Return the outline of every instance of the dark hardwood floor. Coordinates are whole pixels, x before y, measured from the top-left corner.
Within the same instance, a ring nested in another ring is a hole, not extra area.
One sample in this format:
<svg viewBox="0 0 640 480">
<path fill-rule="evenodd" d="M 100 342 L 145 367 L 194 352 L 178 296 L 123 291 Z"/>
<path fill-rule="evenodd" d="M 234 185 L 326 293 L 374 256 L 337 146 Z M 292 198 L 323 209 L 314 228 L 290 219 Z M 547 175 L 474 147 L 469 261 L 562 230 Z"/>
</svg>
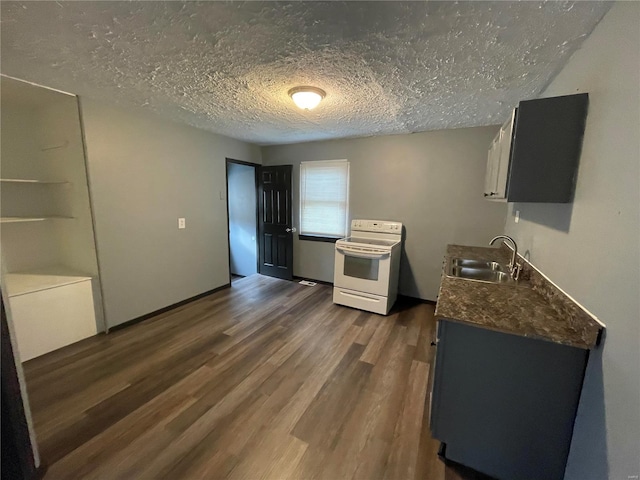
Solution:
<svg viewBox="0 0 640 480">
<path fill-rule="evenodd" d="M 50 466 L 45 478 L 146 479 L 164 478 L 269 479 L 473 479 L 481 477 L 455 466 L 446 466 L 437 456 L 438 442 L 430 438 L 426 418 L 434 321 L 432 305 L 408 301 L 400 302 L 387 317 L 333 305 L 329 285 L 310 286 L 256 275 L 234 280 L 232 287 L 113 333 L 92 338 L 25 363 L 25 372 L 41 457 Z"/>
</svg>

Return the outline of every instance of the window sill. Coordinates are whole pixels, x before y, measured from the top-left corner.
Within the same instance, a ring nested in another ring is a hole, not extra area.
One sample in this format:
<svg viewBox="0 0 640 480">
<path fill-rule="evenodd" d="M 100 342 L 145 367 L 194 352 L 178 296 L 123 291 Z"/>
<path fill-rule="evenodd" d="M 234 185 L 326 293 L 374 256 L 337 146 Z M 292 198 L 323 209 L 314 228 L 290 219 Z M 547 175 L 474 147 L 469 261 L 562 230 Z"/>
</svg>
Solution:
<svg viewBox="0 0 640 480">
<path fill-rule="evenodd" d="M 334 243 L 338 240 L 344 237 L 331 237 L 327 236 L 307 235 L 299 234 L 298 236 L 299 240 L 321 242 Z"/>
</svg>

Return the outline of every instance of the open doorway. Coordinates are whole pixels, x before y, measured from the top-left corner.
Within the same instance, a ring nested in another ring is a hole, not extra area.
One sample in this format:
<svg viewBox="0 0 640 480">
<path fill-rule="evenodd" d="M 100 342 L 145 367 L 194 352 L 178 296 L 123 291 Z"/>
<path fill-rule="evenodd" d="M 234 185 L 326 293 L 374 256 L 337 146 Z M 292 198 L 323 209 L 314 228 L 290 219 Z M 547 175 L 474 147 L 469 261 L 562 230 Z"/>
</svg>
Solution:
<svg viewBox="0 0 640 480">
<path fill-rule="evenodd" d="M 228 220 L 229 254 L 230 282 L 236 279 L 256 274 L 258 270 L 257 228 L 258 214 L 257 191 L 257 164 L 231 159 L 226 159 L 227 200 Z"/>
</svg>

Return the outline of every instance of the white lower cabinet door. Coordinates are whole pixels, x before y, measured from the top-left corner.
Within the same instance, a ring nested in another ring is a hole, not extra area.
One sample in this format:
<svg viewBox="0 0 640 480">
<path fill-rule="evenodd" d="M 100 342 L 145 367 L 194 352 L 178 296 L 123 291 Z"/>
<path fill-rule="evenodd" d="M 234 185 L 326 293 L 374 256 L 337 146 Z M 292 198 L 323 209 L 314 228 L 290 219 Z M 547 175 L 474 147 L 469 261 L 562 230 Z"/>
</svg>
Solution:
<svg viewBox="0 0 640 480">
<path fill-rule="evenodd" d="M 95 318 L 91 280 L 84 281 L 10 297 L 11 313 L 19 352 L 21 361 L 26 361 L 83 339 L 97 334 L 97 327 Z"/>
</svg>

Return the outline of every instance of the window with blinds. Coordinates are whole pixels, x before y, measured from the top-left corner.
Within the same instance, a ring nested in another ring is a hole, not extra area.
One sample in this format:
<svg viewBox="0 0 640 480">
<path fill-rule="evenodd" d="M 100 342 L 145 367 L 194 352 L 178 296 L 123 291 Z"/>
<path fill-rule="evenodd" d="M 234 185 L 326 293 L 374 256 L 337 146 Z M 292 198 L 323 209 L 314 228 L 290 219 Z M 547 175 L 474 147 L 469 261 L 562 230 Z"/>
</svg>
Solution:
<svg viewBox="0 0 640 480">
<path fill-rule="evenodd" d="M 346 236 L 348 216 L 349 186 L 349 162 L 345 160 L 333 160 L 329 161 L 322 161 L 302 162 L 300 166 L 300 234 L 303 235 L 340 238 Z"/>
</svg>

